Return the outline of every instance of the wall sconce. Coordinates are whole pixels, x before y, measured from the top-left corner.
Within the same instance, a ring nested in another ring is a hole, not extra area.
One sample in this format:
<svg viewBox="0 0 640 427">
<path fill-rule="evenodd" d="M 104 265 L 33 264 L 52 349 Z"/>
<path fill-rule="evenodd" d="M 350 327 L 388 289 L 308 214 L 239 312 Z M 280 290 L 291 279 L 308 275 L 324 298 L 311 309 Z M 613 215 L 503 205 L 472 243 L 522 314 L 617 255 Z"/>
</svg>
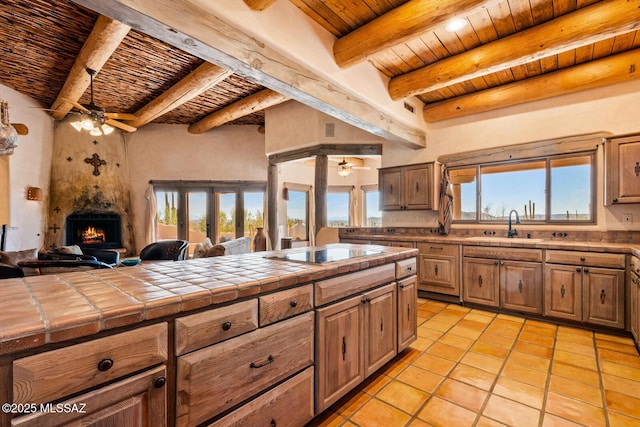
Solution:
<svg viewBox="0 0 640 427">
<path fill-rule="evenodd" d="M 28 187 L 27 192 L 27 197 L 26 195 L 27 200 L 42 201 L 44 197 L 42 188 L 37 187 Z"/>
</svg>

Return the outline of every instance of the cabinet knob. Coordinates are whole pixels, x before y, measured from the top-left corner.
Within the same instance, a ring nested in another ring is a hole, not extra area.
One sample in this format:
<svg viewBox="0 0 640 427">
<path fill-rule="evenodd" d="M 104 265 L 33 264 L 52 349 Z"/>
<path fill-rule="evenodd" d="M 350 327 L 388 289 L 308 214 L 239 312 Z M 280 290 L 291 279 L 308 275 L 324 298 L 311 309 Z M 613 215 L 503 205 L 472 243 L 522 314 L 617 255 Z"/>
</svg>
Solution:
<svg viewBox="0 0 640 427">
<path fill-rule="evenodd" d="M 224 331 L 228 331 L 231 328 L 232 324 L 231 322 L 227 321 L 222 324 L 222 328 Z"/>
<path fill-rule="evenodd" d="M 109 358 L 105 358 L 99 362 L 97 366 L 98 370 L 103 372 L 108 370 L 111 369 L 114 363 L 113 359 Z"/>
<path fill-rule="evenodd" d="M 563 298 L 565 297 L 566 289 L 564 284 L 562 284 L 560 290 L 561 297 Z"/>
<path fill-rule="evenodd" d="M 297 300 L 294 300 L 290 301 L 290 306 L 293 308 L 297 307 L 298 303 L 297 304 Z"/>
<path fill-rule="evenodd" d="M 580 261 L 584 262 L 586 259 L 585 257 L 580 257 Z"/>
<path fill-rule="evenodd" d="M 162 376 L 155 379 L 154 383 L 154 387 L 157 388 L 161 388 L 165 386 L 166 382 L 166 377 Z"/>
<path fill-rule="evenodd" d="M 276 421 L 274 420 L 276 419 L 272 419 L 270 422 L 270 427 L 276 427 L 277 425 Z"/>
</svg>

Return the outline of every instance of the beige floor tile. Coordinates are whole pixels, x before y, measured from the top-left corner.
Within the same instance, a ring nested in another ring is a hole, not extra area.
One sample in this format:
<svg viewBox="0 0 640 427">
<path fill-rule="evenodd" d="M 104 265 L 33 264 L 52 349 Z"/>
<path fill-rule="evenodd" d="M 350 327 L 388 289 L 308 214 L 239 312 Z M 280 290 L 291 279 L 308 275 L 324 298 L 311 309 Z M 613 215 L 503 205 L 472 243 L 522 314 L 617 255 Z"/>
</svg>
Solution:
<svg viewBox="0 0 640 427">
<path fill-rule="evenodd" d="M 548 392 L 545 411 L 563 418 L 574 421 L 581 424 L 589 426 L 598 427 L 606 425 L 605 415 L 603 409 L 553 392 Z"/>
<path fill-rule="evenodd" d="M 444 427 L 451 426 L 462 427 L 469 426 L 473 426 L 477 415 L 473 412 L 437 397 L 432 397 L 423 408 L 418 415 L 419 418 L 435 426 L 440 426 Z"/>
<path fill-rule="evenodd" d="M 418 336 L 420 337 L 429 339 L 434 341 L 439 339 L 443 334 L 443 332 L 435 330 L 436 329 L 429 328 L 427 324 L 426 323 L 418 327 Z"/>
<path fill-rule="evenodd" d="M 578 424 L 569 420 L 565 419 L 549 413 L 545 413 L 543 416 L 543 420 L 542 427 L 579 427 L 583 424 Z"/>
<path fill-rule="evenodd" d="M 554 352 L 554 361 L 561 362 L 572 365 L 596 371 L 597 369 L 597 362 L 595 357 L 585 356 L 578 354 L 562 350 L 556 348 Z"/>
<path fill-rule="evenodd" d="M 422 337 L 418 337 L 414 342 L 410 344 L 410 348 L 416 350 L 423 351 L 430 347 L 435 341 L 432 340 L 427 338 Z"/>
<path fill-rule="evenodd" d="M 603 387 L 605 390 L 609 390 L 628 395 L 634 397 L 640 396 L 640 382 L 625 378 L 608 374 L 601 374 L 602 378 Z"/>
<path fill-rule="evenodd" d="M 496 378 L 496 375 L 473 367 L 461 364 L 455 367 L 453 371 L 450 373 L 449 377 L 484 390 L 490 390 Z"/>
<path fill-rule="evenodd" d="M 551 375 L 548 390 L 552 392 L 589 403 L 595 406 L 602 407 L 602 393 L 600 388 L 595 387 L 573 380 L 555 375 Z"/>
<path fill-rule="evenodd" d="M 555 337 L 557 330 L 557 326 L 553 324 L 534 320 L 528 319 L 523 327 L 523 332 L 532 333 L 549 337 Z"/>
<path fill-rule="evenodd" d="M 478 321 L 469 318 L 469 316 L 466 316 L 460 320 L 457 324 L 456 326 L 474 330 L 478 331 L 482 331 L 487 327 L 486 323 L 488 322 Z"/>
<path fill-rule="evenodd" d="M 560 326 L 556 335 L 556 341 L 569 342 L 593 347 L 595 342 L 594 339 L 594 335 L 592 331 L 583 330 L 575 328 Z"/>
<path fill-rule="evenodd" d="M 613 411 L 639 419 L 639 426 L 640 424 L 640 398 L 634 397 L 608 390 L 605 390 L 605 399 L 607 407 L 610 411 Z"/>
<path fill-rule="evenodd" d="M 473 340 L 475 340 L 482 334 L 482 330 L 469 328 L 460 325 L 460 321 L 459 323 L 455 325 L 450 329 L 449 333 L 450 333 Z"/>
<path fill-rule="evenodd" d="M 462 336 L 455 334 L 453 329 L 447 333 L 441 338 L 440 338 L 439 342 L 445 344 L 464 350 L 468 349 L 475 343 L 474 339 Z"/>
<path fill-rule="evenodd" d="M 584 344 L 567 341 L 556 341 L 555 348 L 557 350 L 564 351 L 592 358 L 595 358 L 595 349 L 593 345 L 584 345 Z"/>
<path fill-rule="evenodd" d="M 487 328 L 486 331 L 501 335 L 509 336 L 515 338 L 520 332 L 521 327 L 521 323 L 511 321 L 500 318 L 496 318 Z"/>
<path fill-rule="evenodd" d="M 540 416 L 540 411 L 520 403 L 493 394 L 489 399 L 482 415 L 511 426 L 526 427 L 538 427 Z"/>
<path fill-rule="evenodd" d="M 477 412 L 481 409 L 484 402 L 488 394 L 487 392 L 456 380 L 449 379 L 444 381 L 438 389 L 436 393 L 437 396 L 457 405 L 461 406 L 472 411 Z"/>
<path fill-rule="evenodd" d="M 549 347 L 553 347 L 555 343 L 555 338 L 551 336 L 546 336 L 523 331 L 518 337 L 518 340 Z"/>
<path fill-rule="evenodd" d="M 484 312 L 473 310 L 465 316 L 463 320 L 468 320 L 476 322 L 485 324 L 485 325 L 489 323 L 493 320 L 495 316 L 493 313 Z"/>
<path fill-rule="evenodd" d="M 467 352 L 463 357 L 460 362 L 460 363 L 480 369 L 494 374 L 498 374 L 502 368 L 504 361 L 496 358 L 478 353 L 471 352 Z"/>
<path fill-rule="evenodd" d="M 491 332 L 485 332 L 479 337 L 478 341 L 484 343 L 493 345 L 504 348 L 509 349 L 513 346 L 515 341 L 515 337 L 511 337 L 503 335 L 496 334 Z"/>
<path fill-rule="evenodd" d="M 551 361 L 547 358 L 543 358 L 526 353 L 518 351 L 512 351 L 509 355 L 508 362 L 517 363 L 526 366 L 530 368 L 545 372 L 548 372 Z"/>
<path fill-rule="evenodd" d="M 426 350 L 426 353 L 441 357 L 450 360 L 454 361 L 458 361 L 466 351 L 452 346 L 436 342 Z"/>
<path fill-rule="evenodd" d="M 444 376 L 448 375 L 455 365 L 455 362 L 450 360 L 426 353 L 416 359 L 412 364 L 434 373 Z"/>
<path fill-rule="evenodd" d="M 350 419 L 359 426 L 364 427 L 381 427 L 402 426 L 406 425 L 411 418 L 409 414 L 403 412 L 386 403 L 374 398 L 365 403 Z"/>
<path fill-rule="evenodd" d="M 505 365 L 501 375 L 527 384 L 542 388 L 546 385 L 548 373 L 536 370 L 535 370 L 519 364 L 511 362 L 507 362 Z"/>
<path fill-rule="evenodd" d="M 451 323 L 447 323 L 435 320 L 434 321 L 434 318 L 428 320 L 421 326 L 425 326 L 431 329 L 441 332 L 446 332 L 453 326 Z"/>
<path fill-rule="evenodd" d="M 600 387 L 600 382 L 599 374 L 596 370 L 588 369 L 571 364 L 570 364 L 553 360 L 551 370 L 552 374 L 582 382 L 593 386 Z"/>
<path fill-rule="evenodd" d="M 542 409 L 545 393 L 544 389 L 514 380 L 504 376 L 500 376 L 493 390 L 493 393 L 538 409 Z"/>
<path fill-rule="evenodd" d="M 476 343 L 471 347 L 470 351 L 494 357 L 502 360 L 502 359 L 506 358 L 509 353 L 509 349 L 480 341 L 476 341 Z"/>
<path fill-rule="evenodd" d="M 396 378 L 399 381 L 401 381 L 428 393 L 432 393 L 438 387 L 445 377 L 413 365 L 412 365 L 400 373 Z"/>
<path fill-rule="evenodd" d="M 417 388 L 411 386 L 399 381 L 392 381 L 376 394 L 376 398 L 385 402 L 410 414 L 415 413 L 426 401 L 430 394 Z"/>
</svg>

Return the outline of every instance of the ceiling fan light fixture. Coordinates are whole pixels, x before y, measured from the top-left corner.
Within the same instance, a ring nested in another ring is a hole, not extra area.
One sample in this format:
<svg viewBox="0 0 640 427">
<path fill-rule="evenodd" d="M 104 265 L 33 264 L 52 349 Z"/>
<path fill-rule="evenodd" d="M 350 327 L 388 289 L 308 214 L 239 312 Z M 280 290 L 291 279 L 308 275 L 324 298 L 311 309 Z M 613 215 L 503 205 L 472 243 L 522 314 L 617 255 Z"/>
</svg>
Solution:
<svg viewBox="0 0 640 427">
<path fill-rule="evenodd" d="M 111 134 L 114 130 L 114 128 L 106 123 L 101 125 L 102 134 L 107 135 Z"/>
<path fill-rule="evenodd" d="M 100 127 L 95 127 L 89 131 L 90 135 L 95 136 L 102 136 L 103 134 L 102 129 L 101 131 Z"/>
<path fill-rule="evenodd" d="M 351 174 L 353 170 L 350 163 L 346 162 L 345 158 L 343 161 L 339 163 L 338 164 L 338 175 L 342 177 L 345 177 Z"/>
<path fill-rule="evenodd" d="M 85 116 L 85 117 L 81 119 L 80 126 L 81 124 L 82 129 L 91 131 L 95 128 L 93 119 L 89 116 Z"/>
<path fill-rule="evenodd" d="M 450 21 L 446 24 L 445 29 L 449 32 L 455 32 L 460 30 L 463 28 L 467 25 L 467 20 L 462 18 L 455 18 Z"/>
<path fill-rule="evenodd" d="M 83 128 L 80 120 L 70 121 L 71 126 L 77 131 L 80 132 L 84 129 Z"/>
</svg>

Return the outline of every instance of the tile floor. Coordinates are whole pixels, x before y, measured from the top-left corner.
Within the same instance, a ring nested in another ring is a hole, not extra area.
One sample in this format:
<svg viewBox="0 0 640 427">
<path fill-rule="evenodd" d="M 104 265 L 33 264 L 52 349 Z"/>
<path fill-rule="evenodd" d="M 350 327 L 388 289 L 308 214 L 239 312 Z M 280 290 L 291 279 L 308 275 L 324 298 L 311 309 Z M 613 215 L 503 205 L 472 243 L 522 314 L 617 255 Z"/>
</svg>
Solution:
<svg viewBox="0 0 640 427">
<path fill-rule="evenodd" d="M 419 299 L 418 318 L 418 339 L 412 346 L 313 421 L 311 426 L 443 426 L 452 427 L 475 426 L 559 427 L 570 426 L 640 426 L 640 358 L 630 338 L 599 333 L 429 300 Z"/>
</svg>

